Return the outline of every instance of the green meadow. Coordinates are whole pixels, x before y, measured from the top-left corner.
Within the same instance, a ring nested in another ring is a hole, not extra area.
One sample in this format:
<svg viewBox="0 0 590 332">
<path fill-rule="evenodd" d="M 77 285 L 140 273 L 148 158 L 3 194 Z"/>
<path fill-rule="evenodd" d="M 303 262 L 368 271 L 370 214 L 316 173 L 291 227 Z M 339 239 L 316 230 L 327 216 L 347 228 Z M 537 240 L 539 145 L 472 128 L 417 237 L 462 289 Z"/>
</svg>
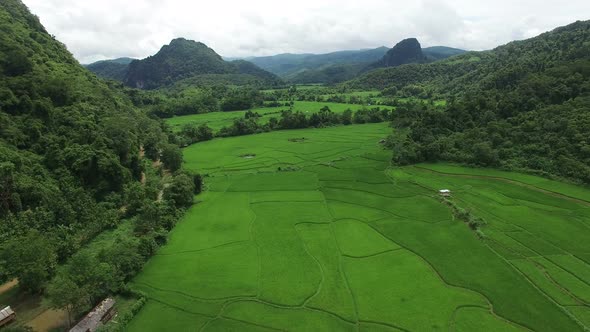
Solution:
<svg viewBox="0 0 590 332">
<path fill-rule="evenodd" d="M 214 112 L 208 113 L 173 117 L 166 120 L 166 123 L 172 127 L 176 131 L 180 130 L 185 124 L 199 125 L 206 124 L 215 131 L 219 130 L 223 127 L 232 125 L 234 119 L 239 118 L 243 118 L 247 111 L 247 110 L 242 111 L 224 112 Z M 363 108 L 365 106 L 354 104 L 350 104 L 323 102 L 295 101 L 293 111 L 300 111 L 311 114 L 319 112 L 325 106 L 329 107 L 332 112 L 341 113 L 348 109 L 355 111 Z M 280 107 L 263 107 L 250 110 L 261 115 L 259 122 L 262 124 L 266 123 L 272 117 L 280 118 L 280 111 L 289 109 L 289 107 L 282 106 Z M 381 107 L 387 109 L 391 109 L 391 107 Z"/>
<path fill-rule="evenodd" d="M 192 145 L 184 150 L 185 168 L 205 175 L 206 192 L 195 198 L 195 204 L 170 234 L 169 241 L 134 280 L 131 287 L 147 294 L 148 302 L 127 327 L 129 331 L 506 331 L 582 331 L 590 326 L 590 190 L 528 175 L 439 164 L 391 168 L 391 154 L 378 143 L 391 132 L 386 123 L 274 132 L 215 140 Z M 455 215 L 437 194 L 441 188 L 453 190 L 452 202 L 487 221 L 479 235 Z"/>
</svg>

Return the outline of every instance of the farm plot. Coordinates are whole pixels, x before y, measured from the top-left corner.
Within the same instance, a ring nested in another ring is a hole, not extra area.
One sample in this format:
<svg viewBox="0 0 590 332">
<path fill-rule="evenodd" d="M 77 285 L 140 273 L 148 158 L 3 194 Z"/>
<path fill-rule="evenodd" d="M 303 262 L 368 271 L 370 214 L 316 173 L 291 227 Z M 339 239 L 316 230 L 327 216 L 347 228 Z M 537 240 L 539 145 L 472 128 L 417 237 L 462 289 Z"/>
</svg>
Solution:
<svg viewBox="0 0 590 332">
<path fill-rule="evenodd" d="M 494 178 L 460 177 L 420 167 L 389 168 L 390 153 L 382 149 L 378 142 L 391 130 L 384 124 L 274 132 L 244 137 L 219 139 L 194 145 L 185 149 L 186 168 L 196 170 L 205 175 L 207 191 L 172 232 L 169 242 L 148 264 L 131 286 L 148 294 L 148 302 L 127 328 L 131 331 L 173 330 L 178 331 L 470 331 L 582 331 L 589 323 L 588 305 L 590 268 L 588 241 L 590 237 L 590 212 L 583 202 Z M 486 237 L 481 239 L 440 201 L 435 192 L 442 187 L 453 189 L 455 203 L 489 221 L 483 230 Z"/>
</svg>

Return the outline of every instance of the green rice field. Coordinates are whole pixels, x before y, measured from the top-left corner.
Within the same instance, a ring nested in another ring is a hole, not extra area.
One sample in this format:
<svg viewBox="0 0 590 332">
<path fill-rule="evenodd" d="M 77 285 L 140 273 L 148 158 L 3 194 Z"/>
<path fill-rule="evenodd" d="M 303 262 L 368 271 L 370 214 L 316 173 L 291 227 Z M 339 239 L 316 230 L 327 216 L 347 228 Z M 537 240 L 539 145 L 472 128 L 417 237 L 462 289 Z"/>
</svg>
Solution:
<svg viewBox="0 0 590 332">
<path fill-rule="evenodd" d="M 215 131 L 219 130 L 223 127 L 232 125 L 234 119 L 239 118 L 243 118 L 247 110 L 242 111 L 224 112 L 214 112 L 210 113 L 181 116 L 174 117 L 166 120 L 166 123 L 170 125 L 176 131 L 180 130 L 184 125 L 189 124 L 199 125 L 206 124 Z M 322 102 L 296 101 L 293 108 L 294 111 L 300 111 L 311 114 L 319 112 L 324 106 L 328 106 L 330 110 L 336 113 L 341 113 L 348 109 L 355 111 L 363 108 L 363 105 Z M 261 115 L 260 123 L 266 123 L 272 117 L 280 118 L 280 112 L 289 108 L 281 105 L 281 107 L 268 107 L 258 108 L 250 110 Z M 391 107 L 381 107 L 387 109 L 391 109 Z"/>
<path fill-rule="evenodd" d="M 392 131 L 386 123 L 285 131 L 213 140 L 193 145 L 184 150 L 185 168 L 205 175 L 206 191 L 195 198 L 195 204 L 171 233 L 169 241 L 134 280 L 131 287 L 147 294 L 148 302 L 126 328 L 132 331 L 583 331 L 590 327 L 590 190 L 528 175 L 442 164 L 426 164 L 397 168 L 390 167 L 391 152 L 384 150 L 378 142 Z M 437 194 L 441 188 L 452 190 L 451 202 L 486 220 L 481 237 L 455 215 Z"/>
</svg>

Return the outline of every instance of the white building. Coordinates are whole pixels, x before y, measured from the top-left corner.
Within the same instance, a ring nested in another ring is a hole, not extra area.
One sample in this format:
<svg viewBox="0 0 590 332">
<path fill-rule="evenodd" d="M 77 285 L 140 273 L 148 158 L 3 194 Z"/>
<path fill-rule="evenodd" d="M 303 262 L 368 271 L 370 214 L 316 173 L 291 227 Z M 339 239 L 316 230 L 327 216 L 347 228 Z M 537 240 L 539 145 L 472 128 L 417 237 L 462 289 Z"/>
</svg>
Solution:
<svg viewBox="0 0 590 332">
<path fill-rule="evenodd" d="M 441 189 L 440 191 L 439 189 L 439 194 L 444 197 L 450 197 L 451 195 L 451 191 L 447 189 Z"/>
</svg>

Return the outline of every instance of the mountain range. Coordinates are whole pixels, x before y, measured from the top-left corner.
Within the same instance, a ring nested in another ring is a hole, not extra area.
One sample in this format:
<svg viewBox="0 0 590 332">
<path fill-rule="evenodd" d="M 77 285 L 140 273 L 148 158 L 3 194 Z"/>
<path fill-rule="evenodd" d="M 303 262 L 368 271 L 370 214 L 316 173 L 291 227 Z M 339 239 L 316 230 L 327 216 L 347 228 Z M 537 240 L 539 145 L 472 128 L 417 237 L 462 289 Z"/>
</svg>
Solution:
<svg viewBox="0 0 590 332">
<path fill-rule="evenodd" d="M 342 51 L 324 54 L 284 54 L 266 57 L 252 57 L 246 59 L 262 68 L 271 72 L 292 83 L 337 83 L 352 79 L 361 73 L 371 69 L 383 67 L 375 64 L 386 58 L 398 56 L 400 63 L 431 62 L 464 53 L 464 50 L 441 46 L 431 47 L 422 49 L 416 38 L 410 38 L 399 43 L 391 49 L 383 46 L 375 49 Z M 415 41 L 414 49 L 421 53 L 418 60 L 414 58 L 418 55 L 403 52 L 408 41 Z M 392 65 L 389 61 L 382 63 Z"/>
<path fill-rule="evenodd" d="M 463 50 L 440 46 L 422 49 L 416 39 L 408 39 L 401 42 L 393 48 L 382 47 L 371 49 L 341 51 L 324 54 L 281 54 L 273 56 L 224 59 L 203 43 L 178 38 L 162 48 L 158 53 L 143 60 L 124 58 L 100 61 L 85 66 L 100 77 L 121 81 L 131 87 L 150 89 L 166 86 L 187 78 L 197 83 L 209 83 L 213 82 L 240 85 L 256 82 L 268 85 L 280 84 L 280 79 L 293 83 L 337 83 L 352 79 L 361 73 L 371 69 L 405 63 L 422 62 L 431 62 L 464 53 Z M 420 53 L 419 55 L 406 52 L 406 47 L 413 43 L 414 50 Z M 391 57 L 399 59 L 392 62 L 383 60 Z"/>
</svg>

